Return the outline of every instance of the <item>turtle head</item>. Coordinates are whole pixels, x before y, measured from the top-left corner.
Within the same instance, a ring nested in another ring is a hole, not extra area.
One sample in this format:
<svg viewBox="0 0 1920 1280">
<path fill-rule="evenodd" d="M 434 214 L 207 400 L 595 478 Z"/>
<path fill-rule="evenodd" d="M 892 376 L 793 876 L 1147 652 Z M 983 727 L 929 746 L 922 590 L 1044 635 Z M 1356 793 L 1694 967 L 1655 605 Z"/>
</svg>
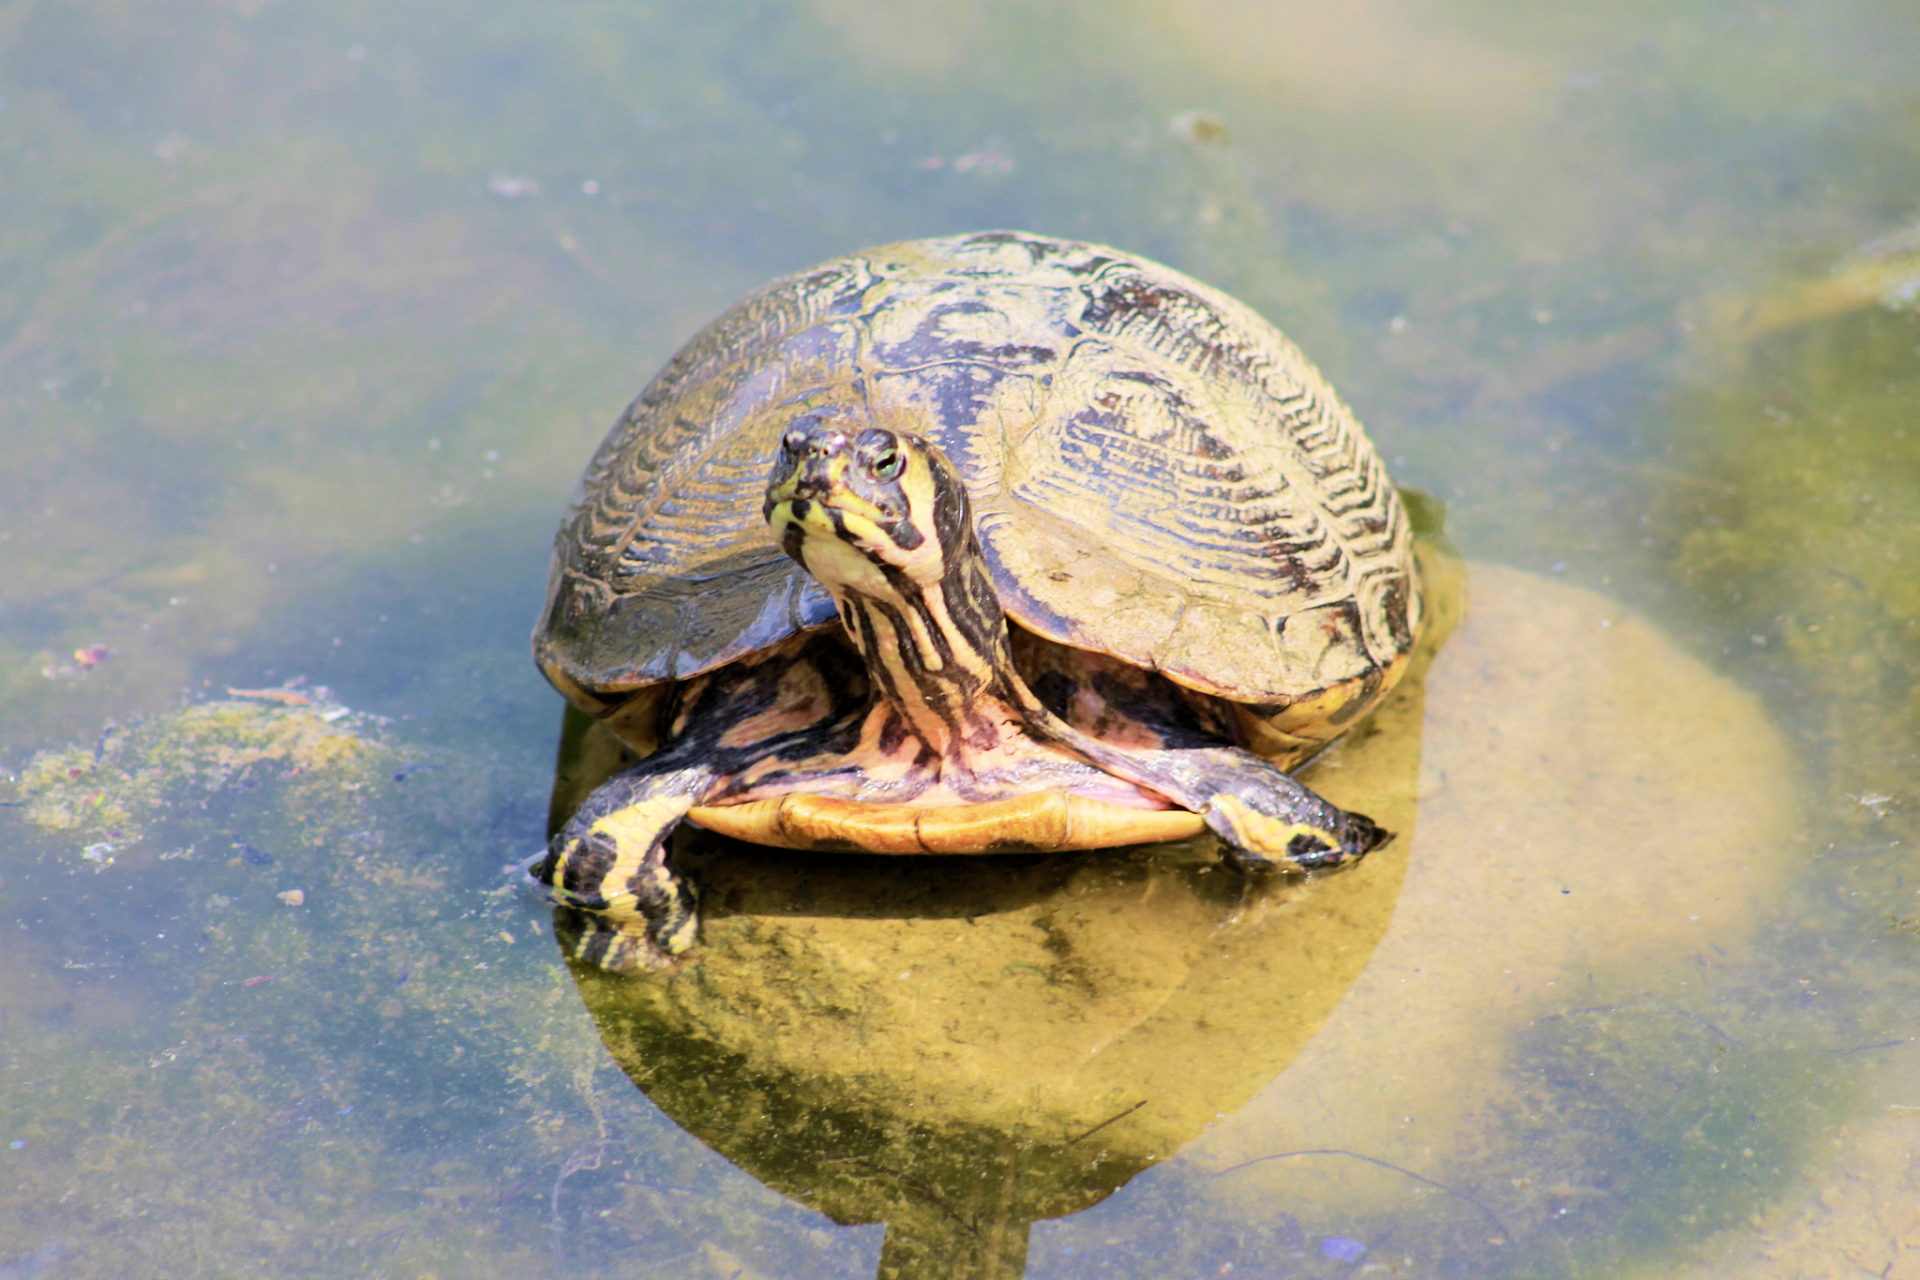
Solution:
<svg viewBox="0 0 1920 1280">
<path fill-rule="evenodd" d="M 786 428 L 768 486 L 763 512 L 784 550 L 830 588 L 863 586 L 875 574 L 884 579 L 901 573 L 923 586 L 938 579 L 970 551 L 971 520 L 965 486 L 940 451 L 921 437 L 816 414 L 805 414 Z"/>
</svg>

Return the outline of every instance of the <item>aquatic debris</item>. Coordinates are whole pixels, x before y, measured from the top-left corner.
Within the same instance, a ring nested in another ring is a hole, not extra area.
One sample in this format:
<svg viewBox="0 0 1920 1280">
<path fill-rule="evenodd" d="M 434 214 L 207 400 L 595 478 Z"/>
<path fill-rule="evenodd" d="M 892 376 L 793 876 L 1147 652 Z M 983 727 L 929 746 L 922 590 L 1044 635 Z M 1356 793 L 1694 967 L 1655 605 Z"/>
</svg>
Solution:
<svg viewBox="0 0 1920 1280">
<path fill-rule="evenodd" d="M 1892 310 L 1911 309 L 1920 303 L 1920 220 L 1862 244 L 1855 253 L 1862 264 L 1875 264 L 1883 270 L 1873 278 L 1873 285 L 1878 288 L 1880 305 Z M 1835 275 L 1847 274 L 1845 267 L 1836 270 Z"/>
<path fill-rule="evenodd" d="M 1703 311 L 1707 327 L 1727 349 L 1736 350 L 1769 334 L 1795 329 L 1874 306 L 1896 311 L 1910 311 L 1920 306 L 1920 220 L 1859 245 L 1854 252 L 1841 259 L 1825 277 L 1757 297 L 1711 299 Z"/>
<path fill-rule="evenodd" d="M 1168 129 L 1170 135 L 1189 146 L 1200 147 L 1215 145 L 1228 141 L 1230 137 L 1229 129 L 1222 118 L 1212 113 L 1200 110 L 1187 110 L 1176 114 L 1169 120 Z"/>
<path fill-rule="evenodd" d="M 231 696 L 271 701 L 288 706 L 313 706 L 311 698 L 289 687 L 269 689 L 245 689 L 229 687 L 226 692 Z"/>
<path fill-rule="evenodd" d="M 351 709 L 333 701 L 331 689 L 319 685 L 306 692 L 296 687 L 304 681 L 302 677 L 277 688 L 247 689 L 230 687 L 226 690 L 230 696 L 276 703 L 288 707 L 311 707 L 322 722 L 332 724 L 352 714 Z"/>
<path fill-rule="evenodd" d="M 985 174 L 1010 173 L 1016 168 L 1014 159 L 999 151 L 990 149 L 968 153 L 957 157 L 951 165 L 956 172 L 977 172 Z"/>
<path fill-rule="evenodd" d="M 955 172 L 971 172 L 981 174 L 1002 174 L 1012 172 L 1016 167 L 1015 161 L 1003 152 L 989 148 L 957 156 L 951 161 L 940 155 L 925 156 L 913 162 L 915 168 L 932 171 L 951 167 Z"/>
<path fill-rule="evenodd" d="M 1322 1255 L 1330 1259 L 1350 1264 L 1358 1261 L 1367 1251 L 1367 1247 L 1363 1242 L 1346 1237 L 1328 1236 L 1323 1239 L 1320 1248 Z"/>
<path fill-rule="evenodd" d="M 304 902 L 304 892 L 298 888 L 277 893 L 276 897 L 287 906 L 294 907 L 302 906 Z"/>
<path fill-rule="evenodd" d="M 240 858 L 247 864 L 257 866 L 264 866 L 271 865 L 274 860 L 272 855 L 245 841 L 237 841 L 232 844 L 233 848 L 239 851 Z"/>
<path fill-rule="evenodd" d="M 538 197 L 541 193 L 540 184 L 534 179 L 509 175 L 501 171 L 495 171 L 488 180 L 486 189 L 492 194 L 507 200 L 515 200 L 528 197 Z"/>
<path fill-rule="evenodd" d="M 74 650 L 69 661 L 50 661 L 43 664 L 40 669 L 41 677 L 48 679 L 75 679 L 112 655 L 112 651 L 103 646 L 96 645 Z"/>
<path fill-rule="evenodd" d="M 245 980 L 242 985 L 246 987 L 250 987 L 273 981 L 281 976 L 277 974 L 270 974 L 255 977 Z"/>
<path fill-rule="evenodd" d="M 103 869 L 114 862 L 113 854 L 118 850 L 111 842 L 102 841 L 85 846 L 82 851 L 83 860 L 98 864 Z"/>
</svg>

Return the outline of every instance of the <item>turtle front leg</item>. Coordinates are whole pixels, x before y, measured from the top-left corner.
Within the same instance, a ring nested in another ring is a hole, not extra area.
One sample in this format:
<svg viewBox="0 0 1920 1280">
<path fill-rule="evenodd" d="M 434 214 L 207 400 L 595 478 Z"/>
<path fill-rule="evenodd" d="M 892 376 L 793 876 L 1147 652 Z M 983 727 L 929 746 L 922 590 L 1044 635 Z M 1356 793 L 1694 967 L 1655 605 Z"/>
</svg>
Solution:
<svg viewBox="0 0 1920 1280">
<path fill-rule="evenodd" d="M 692 945 L 697 927 L 696 890 L 671 864 L 667 848 L 670 835 L 692 807 L 717 785 L 713 769 L 697 764 L 674 768 L 670 760 L 654 757 L 604 783 L 592 793 L 551 842 L 545 857 L 528 868 L 528 874 L 546 888 L 556 903 L 582 911 L 586 927 L 574 951 L 575 958 L 618 972 L 661 969 Z"/>
</svg>

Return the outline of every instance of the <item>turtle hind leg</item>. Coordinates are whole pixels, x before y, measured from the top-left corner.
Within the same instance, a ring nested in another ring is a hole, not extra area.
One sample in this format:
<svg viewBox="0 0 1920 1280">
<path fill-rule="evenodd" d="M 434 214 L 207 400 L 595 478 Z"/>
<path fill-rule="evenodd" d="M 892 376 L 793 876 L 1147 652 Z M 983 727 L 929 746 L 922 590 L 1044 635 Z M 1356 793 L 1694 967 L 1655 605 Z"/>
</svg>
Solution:
<svg viewBox="0 0 1920 1280">
<path fill-rule="evenodd" d="M 1227 846 L 1229 860 L 1242 870 L 1323 870 L 1354 861 L 1393 838 L 1368 816 L 1339 809 L 1251 750 L 1225 745 L 1142 748 L 1116 746 L 1073 727 L 1047 711 L 1036 709 L 1029 721 L 1035 731 L 1072 750 L 1100 768 L 1200 815 Z"/>
<path fill-rule="evenodd" d="M 1292 785 L 1319 804 L 1302 807 L 1291 797 L 1283 798 L 1280 813 L 1268 812 L 1268 806 L 1255 807 L 1240 796 L 1229 792 L 1216 795 L 1205 815 L 1209 826 L 1226 842 L 1226 859 L 1243 872 L 1268 872 L 1282 867 L 1306 871 L 1331 869 L 1356 860 L 1390 843 L 1396 836 L 1364 814 L 1335 808 L 1298 783 Z"/>
<path fill-rule="evenodd" d="M 1134 669 L 1114 659 L 1075 651 L 1015 633 L 1024 676 L 1034 677 L 1033 687 L 1023 687 L 1029 732 L 1070 750 L 1101 769 L 1199 815 L 1226 844 L 1228 860 L 1243 870 L 1320 870 L 1356 860 L 1393 838 L 1370 818 L 1334 807 L 1263 756 L 1230 743 L 1235 721 L 1224 703 L 1183 692 L 1159 675 Z"/>
<path fill-rule="evenodd" d="M 1261 758 L 1237 747 L 1167 754 L 1188 757 L 1171 771 L 1193 788 L 1181 802 L 1191 804 L 1228 846 L 1228 860 L 1243 870 L 1262 871 L 1283 868 L 1306 871 L 1331 869 L 1356 860 L 1389 842 L 1394 836 L 1366 815 L 1340 809 Z"/>
</svg>

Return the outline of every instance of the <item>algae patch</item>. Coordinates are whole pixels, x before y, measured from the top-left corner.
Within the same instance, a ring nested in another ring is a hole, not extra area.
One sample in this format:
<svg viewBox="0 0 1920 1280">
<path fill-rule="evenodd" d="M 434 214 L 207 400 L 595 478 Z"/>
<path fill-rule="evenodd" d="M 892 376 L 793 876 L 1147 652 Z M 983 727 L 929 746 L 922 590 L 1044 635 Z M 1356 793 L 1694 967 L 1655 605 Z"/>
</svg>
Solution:
<svg viewBox="0 0 1920 1280">
<path fill-rule="evenodd" d="M 1747 351 L 1748 375 L 1693 392 L 1681 405 L 1687 472 L 1713 482 L 1673 488 L 1658 511 L 1670 539 L 1671 574 L 1695 600 L 1731 662 L 1791 694 L 1791 715 L 1823 778 L 1824 828 L 1814 847 L 1815 855 L 1883 860 L 1920 839 L 1920 496 L 1920 316 L 1873 308 L 1779 334 Z"/>
<path fill-rule="evenodd" d="M 41 752 L 22 771 L 17 785 L 30 822 L 47 832 L 63 832 L 122 848 L 143 840 L 163 813 L 185 801 L 233 787 L 251 787 L 271 779 L 285 780 L 299 795 L 301 808 L 310 807 L 331 790 L 358 790 L 396 752 L 362 735 L 363 717 L 343 717 L 321 708 L 274 706 L 240 700 L 225 700 L 192 705 L 174 714 L 145 719 L 123 729 L 109 726 L 92 748 L 76 746 Z"/>
</svg>

